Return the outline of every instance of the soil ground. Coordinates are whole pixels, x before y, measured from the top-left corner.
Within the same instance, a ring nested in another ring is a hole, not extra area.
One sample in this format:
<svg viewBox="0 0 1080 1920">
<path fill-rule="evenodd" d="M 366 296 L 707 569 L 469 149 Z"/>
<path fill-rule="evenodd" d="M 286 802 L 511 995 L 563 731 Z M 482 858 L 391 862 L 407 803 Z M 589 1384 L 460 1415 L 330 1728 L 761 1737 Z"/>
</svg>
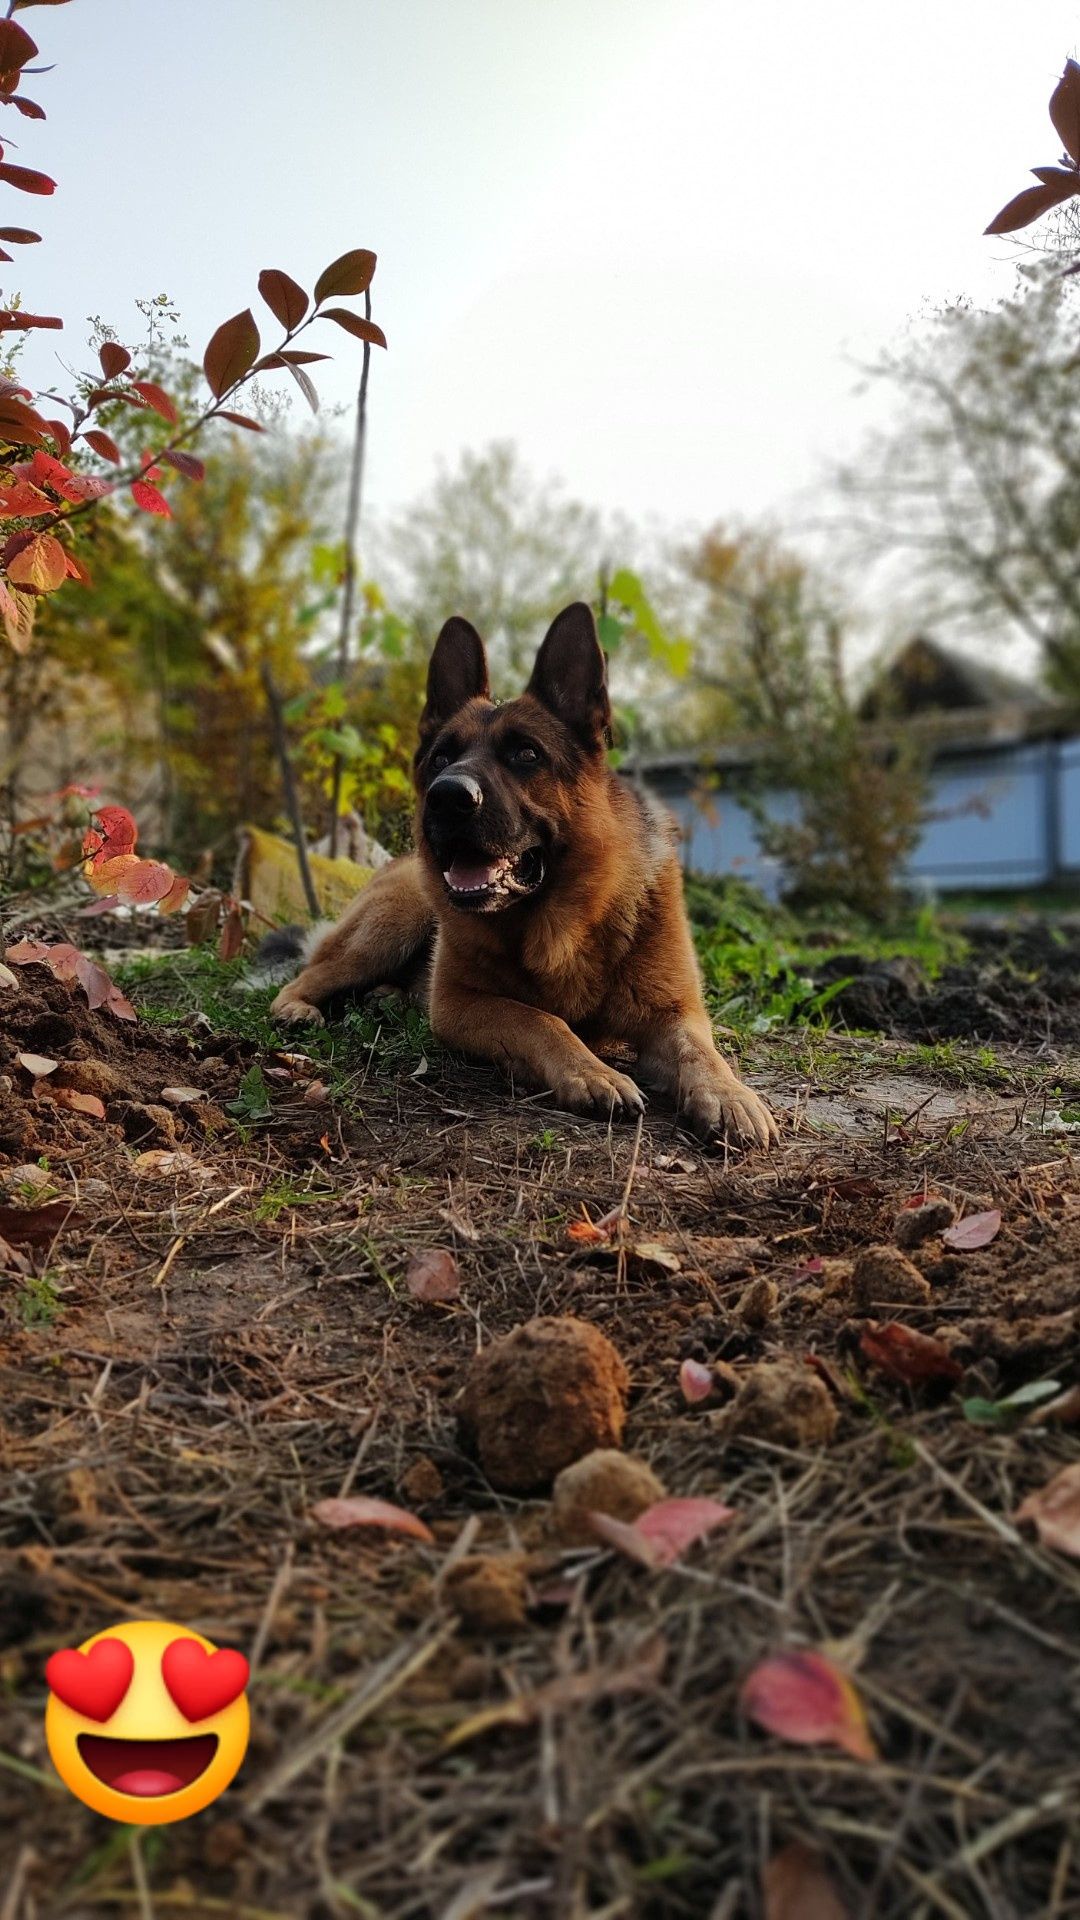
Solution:
<svg viewBox="0 0 1080 1920">
<path fill-rule="evenodd" d="M 168 1914 L 409 1920 L 616 1920 L 616 1916 L 982 1916 L 1002 1920 L 1080 1917 L 1080 1562 L 1041 1546 L 1010 1518 L 1023 1497 L 1080 1455 L 1078 1427 L 973 1425 L 961 1405 L 1043 1379 L 1080 1382 L 1080 1203 L 1071 1126 L 1080 1087 L 1071 1026 L 1056 1032 L 1053 1007 L 1075 995 L 1075 959 L 1023 1034 L 987 1060 L 983 1031 L 916 1058 L 903 1039 L 794 1030 L 760 1037 L 742 1063 L 785 1120 L 778 1151 L 742 1159 L 700 1151 L 658 1107 L 638 1135 L 510 1097 L 494 1075 L 435 1053 L 399 1014 L 345 1055 L 329 1037 L 310 1068 L 194 1019 L 171 1029 L 93 1014 L 37 967 L 3 1001 L 0 1112 L 0 1233 L 16 1252 L 0 1275 L 0 1814 L 3 1920 Z M 454 1407 L 474 1353 L 531 1316 L 571 1314 L 600 1327 L 623 1356 L 631 1382 L 624 1448 L 649 1463 L 670 1494 L 722 1497 L 739 1516 L 663 1572 L 552 1538 L 549 1500 L 497 1493 L 462 1446 Z M 116 1620 L 150 1615 L 172 1619 L 251 1655 L 253 1743 L 235 1786 L 196 1820 L 132 1835 L 82 1808 L 52 1774 L 43 1739 L 44 1661 Z M 755 1662 L 779 1646 L 827 1646 L 855 1677 L 880 1756 L 876 1763 L 766 1735 L 740 1712 L 739 1688 Z M 814 1354 L 839 1415 L 825 1446 L 733 1429 L 724 1396 L 688 1407 L 678 1369 L 690 1357 L 737 1381 L 753 1364 Z M 911 1255 L 929 1286 L 923 1301 L 856 1303 L 843 1261 L 892 1236 L 905 1201 L 941 1194 L 961 1213 L 999 1207 L 1002 1229 L 983 1250 L 955 1253 L 933 1238 Z M 859 1347 L 868 1317 L 939 1335 L 964 1369 L 960 1384 L 906 1388 L 872 1369 Z M 453 1609 L 449 1573 L 464 1554 L 525 1555 L 525 1617 L 478 1629 Z M 821 1850 L 841 1906 L 763 1905 L 763 1865 L 793 1839 Z M 325 1497 L 373 1494 L 421 1514 L 435 1543 L 365 1527 L 333 1532 L 312 1511 Z M 411 1255 L 432 1246 L 454 1253 L 461 1298 L 427 1305 L 404 1282 Z M 50 1081 L 102 1092 L 105 1120 L 36 1096 L 17 1050 L 58 1060 Z M 624 1207 L 621 1245 L 581 1246 L 567 1226 Z M 272 1111 L 227 1113 L 257 1057 Z M 206 1101 L 162 1108 L 168 1086 L 202 1088 Z M 328 1079 L 327 1102 L 304 1100 L 314 1072 Z"/>
</svg>

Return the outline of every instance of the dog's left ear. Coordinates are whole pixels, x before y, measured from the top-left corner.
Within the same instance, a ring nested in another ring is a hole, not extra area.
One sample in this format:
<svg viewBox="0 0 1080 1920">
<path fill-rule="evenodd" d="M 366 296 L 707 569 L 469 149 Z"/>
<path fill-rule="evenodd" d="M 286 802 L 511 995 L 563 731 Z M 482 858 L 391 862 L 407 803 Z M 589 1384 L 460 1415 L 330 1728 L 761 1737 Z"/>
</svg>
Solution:
<svg viewBox="0 0 1080 1920">
<path fill-rule="evenodd" d="M 527 691 L 536 697 L 586 744 L 601 746 L 612 721 L 607 685 L 605 657 L 599 643 L 594 615 L 588 605 L 578 602 L 565 609 L 555 618 L 538 652 Z"/>
</svg>

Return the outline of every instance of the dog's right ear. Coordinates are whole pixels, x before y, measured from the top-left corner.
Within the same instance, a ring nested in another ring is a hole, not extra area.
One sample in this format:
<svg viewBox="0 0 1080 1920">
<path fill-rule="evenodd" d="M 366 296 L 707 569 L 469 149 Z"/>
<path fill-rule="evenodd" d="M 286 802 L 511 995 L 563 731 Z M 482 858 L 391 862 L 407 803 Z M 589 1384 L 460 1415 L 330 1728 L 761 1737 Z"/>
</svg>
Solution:
<svg viewBox="0 0 1080 1920">
<path fill-rule="evenodd" d="M 420 738 L 423 743 L 472 698 L 490 696 L 487 658 L 483 642 L 472 624 L 460 616 L 453 616 L 442 626 L 429 663 L 426 701 L 419 723 Z"/>
</svg>

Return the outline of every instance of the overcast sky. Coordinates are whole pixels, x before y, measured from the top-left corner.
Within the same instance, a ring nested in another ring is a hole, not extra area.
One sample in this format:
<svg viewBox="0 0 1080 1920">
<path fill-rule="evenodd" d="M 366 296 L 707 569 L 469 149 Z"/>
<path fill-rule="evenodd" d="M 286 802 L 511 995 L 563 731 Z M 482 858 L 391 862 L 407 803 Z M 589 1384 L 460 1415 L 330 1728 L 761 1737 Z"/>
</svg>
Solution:
<svg viewBox="0 0 1080 1920">
<path fill-rule="evenodd" d="M 53 200 L 6 194 L 7 218 L 39 226 L 47 241 L 6 270 L 29 306 L 68 317 L 64 351 L 76 356 L 91 312 L 131 333 L 135 295 L 169 291 L 199 351 L 215 323 L 250 302 L 273 333 L 254 291 L 259 268 L 280 265 L 308 284 L 328 259 L 356 244 L 379 252 L 373 307 L 391 342 L 374 369 L 369 499 L 383 508 L 411 497 L 463 447 L 509 436 L 538 473 L 559 473 L 577 496 L 607 508 L 695 523 L 780 508 L 853 439 L 871 403 L 854 399 L 850 358 L 894 337 L 922 307 L 958 293 L 989 297 L 1011 283 L 1008 245 L 980 238 L 989 215 L 1025 181 L 1025 167 L 1057 158 L 1045 102 L 1080 26 L 1080 9 L 1051 0 L 814 0 L 241 0 L 74 0 L 19 15 L 57 70 L 32 82 L 49 122 L 5 119 L 21 160 L 57 176 Z M 360 349 L 327 326 L 335 366 L 321 369 L 323 393 L 343 402 L 353 389 Z M 54 380 L 55 335 L 43 336 L 26 365 Z"/>
</svg>

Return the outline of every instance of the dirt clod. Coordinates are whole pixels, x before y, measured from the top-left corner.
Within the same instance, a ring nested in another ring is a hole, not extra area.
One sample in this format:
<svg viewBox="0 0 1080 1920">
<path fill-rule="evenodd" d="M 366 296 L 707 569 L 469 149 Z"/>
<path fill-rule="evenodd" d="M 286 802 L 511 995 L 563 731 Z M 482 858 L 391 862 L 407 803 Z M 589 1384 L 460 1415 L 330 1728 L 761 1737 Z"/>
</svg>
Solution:
<svg viewBox="0 0 1080 1920">
<path fill-rule="evenodd" d="M 742 1326 L 752 1330 L 759 1330 L 767 1325 L 775 1313 L 779 1297 L 779 1291 L 775 1281 L 763 1275 L 755 1278 L 745 1289 L 736 1305 L 736 1318 Z"/>
<path fill-rule="evenodd" d="M 448 1603 L 466 1628 L 474 1632 L 494 1632 L 510 1630 L 524 1625 L 526 1616 L 527 1588 L 525 1573 L 527 1558 L 523 1553 L 496 1556 L 467 1555 L 451 1567 L 444 1580 L 443 1590 Z"/>
<path fill-rule="evenodd" d="M 733 1406 L 722 1417 L 727 1435 L 764 1440 L 780 1446 L 803 1447 L 825 1444 L 832 1438 L 838 1419 L 837 1409 L 823 1381 L 806 1366 L 788 1359 L 758 1363 L 746 1375 Z"/>
<path fill-rule="evenodd" d="M 552 1496 L 551 1524 L 554 1535 L 566 1546 L 592 1543 L 596 1540 L 588 1516 L 597 1511 L 629 1523 L 649 1507 L 665 1497 L 666 1488 L 645 1462 L 608 1447 L 590 1452 L 560 1472 L 555 1480 Z"/>
<path fill-rule="evenodd" d="M 471 1363 L 459 1410 L 463 1442 L 474 1452 L 492 1485 L 505 1491 L 532 1492 L 546 1488 L 563 1468 L 595 1448 L 616 1446 L 621 1442 L 629 1377 L 620 1355 L 598 1328 L 573 1316 L 534 1318 L 488 1346 Z"/>
<path fill-rule="evenodd" d="M 955 1220 L 955 1208 L 945 1199 L 931 1199 L 917 1207 L 902 1209 L 897 1217 L 894 1228 L 894 1239 L 897 1247 L 905 1251 L 910 1251 L 918 1247 L 927 1239 L 939 1234 Z"/>
<path fill-rule="evenodd" d="M 927 1304 L 931 1298 L 931 1289 L 927 1281 L 910 1260 L 897 1248 L 879 1244 L 866 1249 L 856 1259 L 851 1279 L 851 1295 L 857 1305 L 868 1310 L 899 1304 Z"/>
<path fill-rule="evenodd" d="M 404 1497 L 414 1505 L 422 1505 L 439 1499 L 444 1491 L 443 1478 L 435 1462 L 428 1455 L 421 1455 L 411 1464 L 402 1477 L 401 1490 Z"/>
</svg>

